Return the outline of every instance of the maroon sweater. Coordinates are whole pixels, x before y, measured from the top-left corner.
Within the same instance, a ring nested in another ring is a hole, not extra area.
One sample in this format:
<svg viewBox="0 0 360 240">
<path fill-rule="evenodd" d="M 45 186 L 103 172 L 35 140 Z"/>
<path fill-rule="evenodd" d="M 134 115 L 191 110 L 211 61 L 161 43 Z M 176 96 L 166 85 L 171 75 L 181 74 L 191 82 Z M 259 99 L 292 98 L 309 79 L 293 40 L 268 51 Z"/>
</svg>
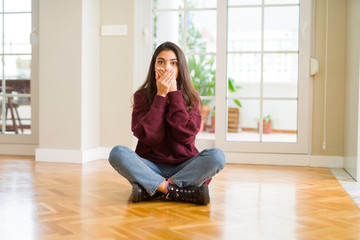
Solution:
<svg viewBox="0 0 360 240">
<path fill-rule="evenodd" d="M 138 142 L 135 152 L 140 156 L 154 162 L 168 164 L 179 164 L 193 157 L 199 152 L 195 146 L 195 138 L 200 128 L 201 121 L 201 117 L 199 109 L 199 103 L 196 103 L 193 110 L 189 113 L 186 110 L 185 102 L 183 98 L 180 90 L 172 92 L 168 92 L 168 98 L 156 95 L 152 104 L 149 110 L 144 109 L 143 101 L 146 101 L 143 91 L 139 91 L 134 94 L 134 105 L 132 115 L 132 129 L 134 136 L 138 138 Z"/>
</svg>

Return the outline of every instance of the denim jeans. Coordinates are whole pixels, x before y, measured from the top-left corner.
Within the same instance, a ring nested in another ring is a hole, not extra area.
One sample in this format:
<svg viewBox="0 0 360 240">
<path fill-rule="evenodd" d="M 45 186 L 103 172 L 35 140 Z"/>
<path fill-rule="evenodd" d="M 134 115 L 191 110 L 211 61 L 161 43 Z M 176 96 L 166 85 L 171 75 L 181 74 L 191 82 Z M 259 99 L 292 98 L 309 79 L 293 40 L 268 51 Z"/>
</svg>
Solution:
<svg viewBox="0 0 360 240">
<path fill-rule="evenodd" d="M 137 155 L 134 151 L 124 146 L 119 145 L 113 148 L 111 152 L 110 151 L 109 161 L 113 168 L 117 171 L 131 183 L 139 183 L 152 197 L 161 183 L 169 178 L 179 187 L 197 186 L 201 186 L 204 182 L 212 177 L 225 167 L 225 157 L 223 152 L 217 148 L 205 149 L 192 158 L 178 165 L 174 165 L 154 163 Z"/>
</svg>

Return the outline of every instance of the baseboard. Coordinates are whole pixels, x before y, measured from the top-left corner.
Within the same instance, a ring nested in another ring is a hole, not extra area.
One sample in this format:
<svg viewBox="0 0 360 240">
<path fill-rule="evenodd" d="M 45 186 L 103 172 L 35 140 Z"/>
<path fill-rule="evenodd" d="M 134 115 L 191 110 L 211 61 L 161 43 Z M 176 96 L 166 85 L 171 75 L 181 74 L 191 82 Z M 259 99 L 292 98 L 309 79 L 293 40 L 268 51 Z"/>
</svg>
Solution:
<svg viewBox="0 0 360 240">
<path fill-rule="evenodd" d="M 270 154 L 248 153 L 225 152 L 226 159 L 226 163 L 252 164 L 275 165 L 302 166 L 320 167 L 339 168 L 343 168 L 344 161 L 344 157 L 340 156 L 303 155 L 299 154 Z M 36 149 L 37 145 L 26 145 L 4 144 L 0 144 L 1 148 L 0 154 L 9 155 L 36 155 L 36 161 L 43 162 L 83 163 L 89 162 L 100 159 L 107 159 L 112 148 L 108 147 L 100 147 L 87 150 L 52 149 L 44 149 L 40 148 Z"/>
<path fill-rule="evenodd" d="M 81 164 L 89 162 L 100 159 L 107 159 L 109 150 L 110 149 L 98 147 L 100 148 L 96 148 L 85 150 L 80 150 L 58 149 L 46 149 L 42 148 L 36 149 L 36 161 L 41 162 L 48 162 L 71 163 L 79 163 Z"/>
<path fill-rule="evenodd" d="M 3 155 L 16 155 L 33 156 L 35 155 L 35 151 L 38 147 L 38 145 L 28 144 L 0 144 L 0 154 Z"/>
<path fill-rule="evenodd" d="M 269 154 L 247 153 L 243 153 L 225 152 L 226 160 L 227 163 L 252 164 L 275 165 L 298 166 L 322 167 L 337 168 L 343 168 L 343 156 L 322 156 L 312 155 L 290 154 Z"/>
<path fill-rule="evenodd" d="M 342 156 L 329 156 L 315 155 L 311 155 L 310 164 L 311 167 L 320 167 L 339 168 L 343 168 L 344 166 L 344 157 Z"/>
</svg>

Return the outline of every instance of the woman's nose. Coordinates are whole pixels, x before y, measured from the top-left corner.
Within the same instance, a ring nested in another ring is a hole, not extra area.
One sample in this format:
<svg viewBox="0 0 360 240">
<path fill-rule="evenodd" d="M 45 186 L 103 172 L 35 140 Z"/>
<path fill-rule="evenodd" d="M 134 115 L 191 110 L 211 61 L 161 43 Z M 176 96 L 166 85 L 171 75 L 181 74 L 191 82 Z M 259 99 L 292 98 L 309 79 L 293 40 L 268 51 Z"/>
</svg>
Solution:
<svg viewBox="0 0 360 240">
<path fill-rule="evenodd" d="M 165 69 L 166 70 L 170 70 L 171 68 L 171 67 L 170 63 L 167 63 Z"/>
</svg>

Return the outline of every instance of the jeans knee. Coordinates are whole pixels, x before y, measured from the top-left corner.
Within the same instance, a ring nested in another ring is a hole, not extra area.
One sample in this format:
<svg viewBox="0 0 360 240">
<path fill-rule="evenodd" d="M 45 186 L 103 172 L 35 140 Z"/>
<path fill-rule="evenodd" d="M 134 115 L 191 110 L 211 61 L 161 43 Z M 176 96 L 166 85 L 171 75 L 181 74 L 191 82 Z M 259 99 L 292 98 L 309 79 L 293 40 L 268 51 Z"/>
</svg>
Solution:
<svg viewBox="0 0 360 240">
<path fill-rule="evenodd" d="M 114 165 L 115 163 L 119 163 L 119 161 L 121 161 L 123 153 L 127 151 L 127 147 L 119 145 L 117 146 L 115 146 L 111 151 L 109 155 L 109 159 L 108 160 L 111 165 Z"/>
<path fill-rule="evenodd" d="M 224 168 L 225 164 L 225 156 L 223 152 L 223 151 L 218 148 L 209 148 L 211 149 L 207 149 L 207 151 L 210 156 L 209 161 L 210 159 L 211 163 L 214 167 L 215 168 L 220 170 Z"/>
</svg>

